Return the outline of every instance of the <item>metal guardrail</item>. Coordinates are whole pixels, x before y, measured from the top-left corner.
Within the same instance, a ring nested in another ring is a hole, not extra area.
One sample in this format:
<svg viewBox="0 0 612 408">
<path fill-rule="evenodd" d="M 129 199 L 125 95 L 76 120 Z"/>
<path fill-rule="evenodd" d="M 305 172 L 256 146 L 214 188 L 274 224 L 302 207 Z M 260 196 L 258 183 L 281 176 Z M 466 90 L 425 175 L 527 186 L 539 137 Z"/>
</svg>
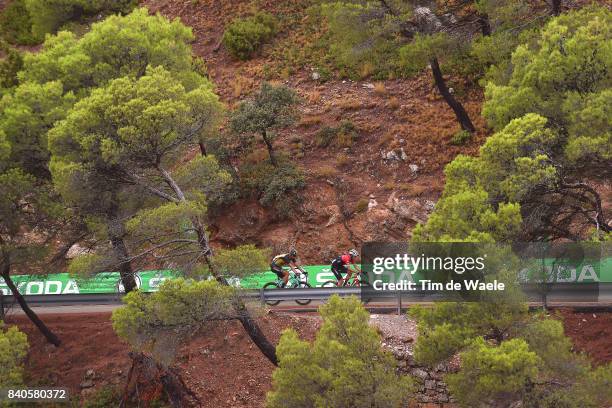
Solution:
<svg viewBox="0 0 612 408">
<path fill-rule="evenodd" d="M 362 297 L 365 301 L 370 295 L 373 300 L 394 300 L 400 309 L 403 302 L 417 303 L 422 302 L 432 302 L 442 300 L 441 294 L 431 291 L 421 291 L 421 290 L 397 292 L 386 291 L 362 292 L 362 288 L 355 287 L 333 288 L 299 288 L 253 289 L 241 291 L 241 296 L 251 299 L 257 299 L 263 303 L 267 301 L 292 301 L 304 299 L 313 300 L 326 300 L 333 295 Z M 581 285 L 557 283 L 545 287 L 541 285 L 523 285 L 523 289 L 527 296 L 527 301 L 533 303 L 543 303 L 547 301 L 554 303 L 565 303 L 569 306 L 576 302 L 600 303 L 604 306 L 610 307 L 612 303 L 612 283 L 605 283 Z M 26 302 L 33 306 L 57 306 L 115 304 L 122 304 L 122 294 L 111 293 L 113 294 L 75 294 L 53 295 L 25 295 Z M 3 302 L 5 306 L 16 303 L 14 297 L 10 295 L 3 295 Z"/>
</svg>

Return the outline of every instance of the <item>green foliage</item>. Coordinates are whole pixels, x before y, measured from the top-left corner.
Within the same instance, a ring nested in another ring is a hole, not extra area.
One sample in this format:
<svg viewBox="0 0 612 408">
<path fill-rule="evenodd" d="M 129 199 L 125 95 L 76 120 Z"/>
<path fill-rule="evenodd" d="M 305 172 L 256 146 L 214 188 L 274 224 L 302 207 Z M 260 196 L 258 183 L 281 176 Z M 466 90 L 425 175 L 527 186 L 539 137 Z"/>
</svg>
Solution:
<svg viewBox="0 0 612 408">
<path fill-rule="evenodd" d="M 550 160 L 559 137 L 554 131 L 546 127 L 547 120 L 535 114 L 528 114 L 509 123 L 504 129 L 489 137 L 480 150 L 480 157 L 475 158 L 459 155 L 445 169 L 446 183 L 443 195 L 427 224 L 418 227 L 416 231 L 417 240 L 430 239 L 467 239 L 504 241 L 516 236 L 521 226 L 520 201 L 537 188 L 554 186 L 558 178 L 557 170 Z M 495 213 L 491 202 L 501 202 Z"/>
<path fill-rule="evenodd" d="M 450 142 L 453 145 L 459 146 L 464 145 L 470 142 L 473 136 L 471 132 L 465 130 L 461 130 L 456 133 L 452 138 Z"/>
<path fill-rule="evenodd" d="M 359 138 L 359 134 L 355 125 L 350 121 L 342 121 L 340 125 L 336 127 L 332 127 L 326 126 L 319 130 L 315 136 L 318 147 L 326 147 L 333 145 L 343 147 L 348 147 Z"/>
<path fill-rule="evenodd" d="M 268 83 L 263 83 L 260 89 L 251 99 L 241 102 L 237 109 L 231 114 L 230 121 L 230 127 L 233 132 L 241 137 L 241 141 L 243 145 L 251 145 L 253 135 L 261 135 L 265 141 L 267 140 L 271 143 L 275 135 L 271 131 L 286 127 L 294 123 L 297 117 L 296 104 L 299 102 L 297 96 L 293 90 L 283 85 L 275 86 Z"/>
<path fill-rule="evenodd" d="M 77 18 L 84 14 L 91 15 L 102 12 L 109 13 L 127 13 L 138 4 L 136 0 L 24 0 L 26 8 L 31 19 L 31 29 L 33 37 L 41 41 L 46 34 L 53 33 L 61 27 L 64 23 Z"/>
<path fill-rule="evenodd" d="M 238 246 L 233 249 L 221 249 L 216 252 L 213 262 L 219 272 L 227 276 L 246 276 L 264 270 L 269 266 L 270 250 L 258 248 L 251 244 Z"/>
<path fill-rule="evenodd" d="M 232 55 L 237 58 L 243 60 L 249 59 L 261 46 L 264 43 L 271 39 L 276 33 L 278 24 L 276 18 L 271 14 L 264 12 L 258 12 L 254 15 L 246 18 L 238 18 L 233 20 L 225 30 L 222 41 L 225 46 Z"/>
<path fill-rule="evenodd" d="M 449 36 L 444 33 L 436 33 L 429 35 L 417 34 L 412 42 L 402 47 L 399 51 L 401 66 L 406 73 L 410 75 L 416 74 L 429 64 L 431 58 L 443 56 L 449 56 L 455 48 L 455 45 Z"/>
<path fill-rule="evenodd" d="M 534 352 L 529 350 L 527 343 L 521 339 L 513 339 L 502 342 L 499 346 L 491 346 L 482 339 L 478 339 L 465 351 L 461 353 L 462 368 L 459 373 L 446 375 L 445 379 L 451 392 L 463 406 L 470 407 L 485 406 L 489 401 L 503 400 L 507 401 L 507 394 L 525 394 L 528 382 L 534 380 L 537 374 L 538 357 Z"/>
<path fill-rule="evenodd" d="M 32 45 L 41 41 L 41 39 L 34 36 L 31 31 L 32 25 L 32 20 L 26 5 L 26 0 L 13 0 L 6 6 L 0 15 L 0 33 L 10 44 L 25 45 Z"/>
<path fill-rule="evenodd" d="M 198 156 L 179 168 L 176 172 L 175 176 L 178 183 L 186 189 L 190 190 L 194 188 L 196 192 L 204 195 L 208 206 L 220 206 L 232 203 L 237 197 L 237 192 L 232 186 L 232 177 L 228 172 L 222 169 L 214 156 L 209 155 L 207 156 Z M 201 182 L 206 179 L 206 183 Z"/>
<path fill-rule="evenodd" d="M 362 2 L 338 1 L 321 5 L 320 12 L 325 18 L 327 25 L 329 44 L 328 56 L 343 75 L 356 79 L 371 76 L 378 79 L 384 79 L 395 73 L 398 67 L 398 48 L 400 43 L 397 35 L 398 31 L 397 18 L 387 15 L 382 18 L 378 17 L 384 14 L 378 2 Z M 404 8 L 404 16 L 409 14 L 405 4 L 395 4 L 400 8 Z"/>
<path fill-rule="evenodd" d="M 16 88 L 14 92 L 6 95 L 0 100 L 1 111 L 0 116 L 0 128 L 7 136 L 13 146 L 12 153 L 12 161 L 17 163 L 25 170 L 37 176 L 44 176 L 48 172 L 47 167 L 49 156 L 47 148 L 47 132 L 57 120 L 61 119 L 74 101 L 74 97 L 71 93 L 63 94 L 61 82 L 49 82 L 42 84 L 27 82 Z"/>
<path fill-rule="evenodd" d="M 300 339 L 294 330 L 286 330 L 282 335 L 277 350 L 279 365 L 273 375 L 273 390 L 267 395 L 267 406 L 271 408 L 278 407 L 400 407 L 405 405 L 412 388 L 410 378 L 396 375 L 395 368 L 396 362 L 391 354 L 382 350 L 378 333 L 369 324 L 369 315 L 357 298 L 341 298 L 335 295 L 330 298 L 328 303 L 320 307 L 323 323 L 312 345 Z"/>
<path fill-rule="evenodd" d="M 90 96 L 79 101 L 64 120 L 58 122 L 49 133 L 49 145 L 53 154 L 51 169 L 60 184 L 68 177 L 64 175 L 65 170 L 103 172 L 117 172 L 116 166 L 131 167 L 156 168 L 159 164 L 160 157 L 168 158 L 177 146 L 194 142 L 194 129 L 198 129 L 207 118 L 209 104 L 219 104 L 218 99 L 210 89 L 207 83 L 188 92 L 172 74 L 161 67 L 147 69 L 147 74 L 136 80 L 126 77 L 111 81 L 107 87 L 94 90 Z"/>
<path fill-rule="evenodd" d="M 612 94 L 609 90 L 611 82 L 607 68 L 612 62 L 612 23 L 612 13 L 604 7 L 591 6 L 562 15 L 550 21 L 542 31 L 537 43 L 519 45 L 512 55 L 512 72 L 507 84 L 488 83 L 486 90 L 486 102 L 483 108 L 483 114 L 495 129 L 501 129 L 513 119 L 518 118 L 529 112 L 535 112 L 548 119 L 549 125 L 568 137 L 563 146 L 567 161 L 575 162 L 580 159 L 607 160 L 611 158 L 612 135 L 610 123 Z"/>
<path fill-rule="evenodd" d="M 147 9 L 137 9 L 125 16 L 110 16 L 101 22 L 93 24 L 91 30 L 80 39 L 70 32 L 61 32 L 46 39 L 42 49 L 38 53 L 27 54 L 24 58 L 24 71 L 19 75 L 22 82 L 31 81 L 41 83 L 60 80 L 65 91 L 74 91 L 80 98 L 88 93 L 91 88 L 102 86 L 113 79 L 125 76 L 139 77 L 145 74 L 147 66 L 162 66 L 175 75 L 187 89 L 191 90 L 207 81 L 193 70 L 193 61 L 190 43 L 193 39 L 192 31 L 177 20 L 170 21 L 160 15 L 149 16 Z"/>
<path fill-rule="evenodd" d="M 130 343 L 134 348 L 139 350 L 150 351 L 156 359 L 165 363 L 169 363 L 173 360 L 177 347 L 184 341 L 204 327 L 211 321 L 230 318 L 233 316 L 231 303 L 234 295 L 234 289 L 220 284 L 214 280 L 199 281 L 185 280 L 180 278 L 165 281 L 157 292 L 147 295 L 137 291 L 130 293 L 123 298 L 125 306 L 114 311 L 112 317 L 113 327 L 118 336 Z"/>
<path fill-rule="evenodd" d="M 415 359 L 420 362 L 432 366 L 450 357 L 468 345 L 475 338 L 481 336 L 500 336 L 504 333 L 509 333 L 516 323 L 523 320 L 527 311 L 526 305 L 520 302 L 520 297 L 514 294 L 510 285 L 509 290 L 502 295 L 486 296 L 478 302 L 444 302 L 438 303 L 432 308 L 415 307 L 410 310 L 409 315 L 417 320 L 419 336 L 415 345 Z"/>
<path fill-rule="evenodd" d="M 23 385 L 23 363 L 28 351 L 28 345 L 27 336 L 14 326 L 6 329 L 3 322 L 0 320 L 0 387 L 5 388 L 10 388 Z"/>
<path fill-rule="evenodd" d="M 205 202 L 189 201 L 177 203 L 171 202 L 167 203 L 148 209 L 144 209 L 140 211 L 131 219 L 126 224 L 127 231 L 138 237 L 148 237 L 166 233 L 169 234 L 176 230 L 178 226 L 185 225 L 185 230 L 182 235 L 190 236 L 193 232 L 191 229 L 190 219 L 195 218 L 205 218 L 207 209 Z"/>
<path fill-rule="evenodd" d="M 286 217 L 299 202 L 295 193 L 305 187 L 305 182 L 304 177 L 299 168 L 290 162 L 282 160 L 276 168 L 267 162 L 262 162 L 254 164 L 246 164 L 241 167 L 240 174 L 240 180 L 243 191 L 256 193 L 262 205 L 274 207 L 281 217 Z"/>
<path fill-rule="evenodd" d="M 4 41 L 0 40 L 0 52 L 4 53 L 4 57 L 0 61 L 0 96 L 8 90 L 18 85 L 17 73 L 23 68 L 23 59 L 21 53 L 17 50 L 7 45 Z"/>
<path fill-rule="evenodd" d="M 105 408 L 111 406 L 118 405 L 121 401 L 121 394 L 115 389 L 109 386 L 104 386 L 98 390 L 83 403 L 83 408 Z"/>
</svg>

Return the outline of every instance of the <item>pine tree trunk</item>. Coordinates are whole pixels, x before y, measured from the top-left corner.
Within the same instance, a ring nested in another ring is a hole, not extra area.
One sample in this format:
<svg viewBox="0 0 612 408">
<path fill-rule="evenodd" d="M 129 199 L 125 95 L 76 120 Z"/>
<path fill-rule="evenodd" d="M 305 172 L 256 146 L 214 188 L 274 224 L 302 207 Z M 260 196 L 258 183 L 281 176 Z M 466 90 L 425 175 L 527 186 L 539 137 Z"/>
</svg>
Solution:
<svg viewBox="0 0 612 408">
<path fill-rule="evenodd" d="M 262 134 L 263 139 L 266 145 L 269 155 L 271 164 L 275 167 L 279 167 L 278 166 L 274 153 L 273 148 L 273 146 L 265 130 Z"/>
<path fill-rule="evenodd" d="M 146 395 L 155 394 L 155 389 L 161 383 L 162 389 L 166 393 L 169 402 L 172 407 L 180 408 L 195 407 L 202 405 L 196 394 L 186 385 L 181 376 L 174 367 L 164 367 L 145 354 L 141 353 L 130 352 L 129 355 L 132 359 L 132 366 L 128 375 L 123 397 L 119 407 L 125 407 L 131 397 L 135 394 L 137 390 Z"/>
<path fill-rule="evenodd" d="M 480 25 L 481 29 L 481 32 L 483 36 L 490 36 L 492 32 L 488 15 L 486 14 L 480 14 L 478 17 L 478 21 Z"/>
<path fill-rule="evenodd" d="M 4 300 L 4 294 L 2 290 L 0 290 L 0 321 L 2 321 L 5 319 Z"/>
<path fill-rule="evenodd" d="M 444 80 L 437 58 L 433 57 L 430 61 L 432 73 L 437 87 L 444 99 L 454 112 L 459 123 L 462 129 L 470 132 L 474 132 L 475 128 L 463 106 L 458 102 L 450 92 Z"/>
<path fill-rule="evenodd" d="M 278 365 L 278 361 L 276 355 L 276 348 L 267 338 L 254 319 L 253 320 L 245 305 L 240 299 L 236 299 L 233 306 L 237 314 L 238 319 L 253 342 L 260 350 L 274 365 Z M 212 251 L 210 247 L 205 227 L 199 219 L 195 218 L 191 220 L 198 237 L 198 241 L 199 245 L 202 250 L 204 259 L 208 266 L 211 273 L 219 283 L 228 286 L 230 285 L 223 276 L 219 274 L 211 260 Z M 180 201 L 185 202 L 186 198 L 181 188 L 172 177 L 171 174 L 161 167 L 157 167 L 160 173 L 168 185 L 173 190 Z"/>
<path fill-rule="evenodd" d="M 121 279 L 125 292 L 128 293 L 138 288 L 135 280 L 134 275 L 129 258 L 129 253 L 127 247 L 123 238 L 125 234 L 125 227 L 122 221 L 116 215 L 109 220 L 107 224 L 110 242 L 118 262 L 118 267 Z"/>
<path fill-rule="evenodd" d="M 24 312 L 31 321 L 34 324 L 47 340 L 50 343 L 58 347 L 60 346 L 61 342 L 59 338 L 51 331 L 29 306 L 24 298 L 10 277 L 10 259 L 7 259 L 9 255 L 5 255 L 3 261 L 2 270 L 0 274 L 8 287 Z"/>
<path fill-rule="evenodd" d="M 207 156 L 207 151 L 204 142 L 200 141 L 199 140 L 199 145 L 200 151 L 202 156 Z"/>
<path fill-rule="evenodd" d="M 552 15 L 556 16 L 560 15 L 561 11 L 561 8 L 562 0 L 552 0 L 552 6 L 551 11 Z"/>
</svg>

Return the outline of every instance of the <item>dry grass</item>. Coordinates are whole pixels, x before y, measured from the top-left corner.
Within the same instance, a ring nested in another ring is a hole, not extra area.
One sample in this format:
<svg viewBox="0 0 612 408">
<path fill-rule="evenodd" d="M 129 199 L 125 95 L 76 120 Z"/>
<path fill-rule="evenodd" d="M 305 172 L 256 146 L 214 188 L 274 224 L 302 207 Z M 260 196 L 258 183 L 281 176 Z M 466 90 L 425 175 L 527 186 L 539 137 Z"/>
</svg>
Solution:
<svg viewBox="0 0 612 408">
<path fill-rule="evenodd" d="M 391 132 L 387 132 L 378 140 L 377 144 L 379 148 L 385 145 L 387 145 L 394 141 L 394 134 Z"/>
<path fill-rule="evenodd" d="M 335 176 L 339 173 L 338 169 L 329 165 L 324 165 L 322 166 L 317 168 L 313 170 L 313 174 L 317 177 L 322 178 L 331 178 Z"/>
<path fill-rule="evenodd" d="M 374 73 L 375 67 L 371 62 L 366 62 L 361 65 L 361 66 L 359 70 L 359 74 L 361 79 L 364 79 L 368 77 Z"/>
<path fill-rule="evenodd" d="M 320 115 L 315 115 L 313 116 L 306 116 L 302 117 L 299 123 L 299 126 L 304 127 L 310 127 L 321 124 L 322 122 L 322 116 Z"/>
<path fill-rule="evenodd" d="M 350 162 L 351 164 L 351 159 L 347 154 L 343 153 L 342 153 L 338 155 L 336 161 L 338 164 L 338 165 L 342 167 L 348 165 Z"/>
<path fill-rule="evenodd" d="M 247 163 L 252 164 L 256 164 L 266 160 L 268 160 L 269 156 L 267 151 L 264 149 L 257 149 L 246 156 L 244 160 L 246 164 Z"/>
<path fill-rule="evenodd" d="M 386 88 L 383 82 L 378 82 L 374 84 L 374 93 L 377 95 L 382 96 L 386 94 L 387 92 Z"/>
<path fill-rule="evenodd" d="M 390 98 L 388 102 L 388 107 L 395 110 L 396 108 L 397 110 L 400 106 L 400 102 L 398 98 L 394 96 L 395 97 Z"/>
<path fill-rule="evenodd" d="M 360 100 L 355 98 L 348 98 L 340 101 L 338 104 L 339 107 L 344 110 L 357 110 L 361 108 L 362 104 Z"/>
<path fill-rule="evenodd" d="M 425 192 L 426 190 L 427 192 L 427 187 L 420 185 L 413 184 L 407 183 L 402 183 L 397 186 L 399 190 L 406 194 L 410 197 L 414 197 L 419 196 Z"/>
<path fill-rule="evenodd" d="M 248 91 L 250 87 L 253 83 L 253 80 L 242 76 L 236 76 L 234 81 L 232 84 L 232 95 L 235 99 L 241 97 L 244 93 Z"/>
<path fill-rule="evenodd" d="M 389 191 L 394 190 L 396 186 L 395 182 L 391 181 L 388 182 L 387 182 L 383 185 L 383 189 L 387 191 Z"/>
<path fill-rule="evenodd" d="M 319 102 L 321 98 L 321 94 L 319 91 L 315 91 L 309 94 L 307 99 L 309 103 L 314 104 Z"/>
</svg>

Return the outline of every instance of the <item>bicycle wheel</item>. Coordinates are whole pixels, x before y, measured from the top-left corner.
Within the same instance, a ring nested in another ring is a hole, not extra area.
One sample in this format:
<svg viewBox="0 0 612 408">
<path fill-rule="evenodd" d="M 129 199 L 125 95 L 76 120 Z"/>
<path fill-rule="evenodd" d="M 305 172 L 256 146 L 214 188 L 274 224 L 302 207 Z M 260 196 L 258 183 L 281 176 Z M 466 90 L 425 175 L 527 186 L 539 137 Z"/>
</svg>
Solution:
<svg viewBox="0 0 612 408">
<path fill-rule="evenodd" d="M 311 299 L 296 299 L 295 302 L 300 305 L 305 306 L 303 305 L 308 305 L 311 301 Z M 307 283 L 300 283 L 298 287 L 299 288 L 311 288 L 311 286 L 310 284 L 306 282 Z"/>
<path fill-rule="evenodd" d="M 266 283 L 263 287 L 264 290 L 269 289 L 274 289 L 279 288 L 279 287 L 278 283 L 274 282 L 268 282 L 270 283 Z M 280 302 L 280 300 L 265 300 L 265 303 L 270 306 L 275 306 L 279 304 Z"/>
<path fill-rule="evenodd" d="M 325 282 L 320 286 L 328 288 L 334 287 L 337 287 L 337 281 L 331 280 Z"/>
</svg>

